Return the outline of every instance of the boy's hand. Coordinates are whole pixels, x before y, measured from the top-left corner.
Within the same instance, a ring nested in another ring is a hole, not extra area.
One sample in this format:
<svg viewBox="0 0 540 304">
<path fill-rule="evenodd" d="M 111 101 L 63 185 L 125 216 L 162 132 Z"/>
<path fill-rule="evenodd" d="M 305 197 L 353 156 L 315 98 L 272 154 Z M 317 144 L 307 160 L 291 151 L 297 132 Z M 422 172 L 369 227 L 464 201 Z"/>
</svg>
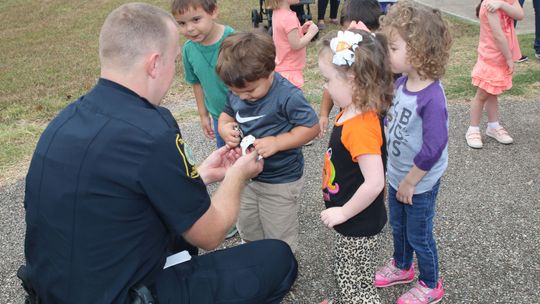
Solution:
<svg viewBox="0 0 540 304">
<path fill-rule="evenodd" d="M 238 124 L 235 122 L 229 122 L 224 125 L 222 130 L 223 134 L 221 134 L 224 141 L 227 146 L 231 148 L 237 147 L 240 143 L 241 140 L 240 135 L 240 130 Z"/>
<path fill-rule="evenodd" d="M 331 228 L 344 222 L 348 219 L 343 213 L 343 208 L 341 207 L 333 207 L 322 211 L 320 215 L 321 220 L 326 227 Z"/>
<path fill-rule="evenodd" d="M 317 138 L 321 139 L 320 138 L 324 137 L 327 131 L 329 120 L 330 119 L 326 116 L 320 116 L 319 121 L 320 131 L 317 137 Z"/>
<path fill-rule="evenodd" d="M 277 138 L 274 136 L 267 136 L 267 137 L 256 139 L 253 144 L 254 147 L 258 155 L 262 156 L 263 158 L 267 158 L 273 155 L 279 151 L 278 146 Z"/>
<path fill-rule="evenodd" d="M 200 116 L 200 121 L 203 132 L 206 137 L 210 139 L 215 139 L 215 134 L 212 125 L 212 120 L 209 115 L 205 116 Z"/>
<path fill-rule="evenodd" d="M 405 204 L 411 205 L 413 204 L 412 199 L 414 193 L 415 187 L 416 186 L 408 182 L 404 179 L 399 183 L 398 190 L 396 194 L 396 199 L 401 202 Z"/>
</svg>

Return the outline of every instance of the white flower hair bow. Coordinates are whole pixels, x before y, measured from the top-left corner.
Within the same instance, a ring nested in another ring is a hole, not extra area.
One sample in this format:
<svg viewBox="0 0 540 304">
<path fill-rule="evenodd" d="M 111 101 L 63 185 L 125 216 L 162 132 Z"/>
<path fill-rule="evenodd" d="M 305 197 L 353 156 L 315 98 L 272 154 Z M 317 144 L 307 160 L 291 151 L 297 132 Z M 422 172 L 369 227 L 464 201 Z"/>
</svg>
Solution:
<svg viewBox="0 0 540 304">
<path fill-rule="evenodd" d="M 332 60 L 333 64 L 340 65 L 346 65 L 351 66 L 355 61 L 355 54 L 354 52 L 358 46 L 358 45 L 363 39 L 362 35 L 349 31 L 339 31 L 336 37 L 332 39 L 330 43 L 330 47 L 334 55 Z"/>
</svg>

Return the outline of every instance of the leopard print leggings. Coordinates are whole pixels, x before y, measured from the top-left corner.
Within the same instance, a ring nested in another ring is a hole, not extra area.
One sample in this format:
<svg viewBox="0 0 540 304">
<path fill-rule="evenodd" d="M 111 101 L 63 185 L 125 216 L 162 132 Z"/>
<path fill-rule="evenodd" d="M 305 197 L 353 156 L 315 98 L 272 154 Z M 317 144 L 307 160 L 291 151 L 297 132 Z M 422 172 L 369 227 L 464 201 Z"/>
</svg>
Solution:
<svg viewBox="0 0 540 304">
<path fill-rule="evenodd" d="M 334 263 L 334 273 L 337 280 L 338 290 L 333 298 L 333 303 L 351 303 L 380 304 L 381 302 L 377 291 L 373 284 L 374 279 L 375 267 L 374 254 L 379 250 L 379 235 L 367 237 L 348 237 L 335 232 L 333 251 Z"/>
</svg>

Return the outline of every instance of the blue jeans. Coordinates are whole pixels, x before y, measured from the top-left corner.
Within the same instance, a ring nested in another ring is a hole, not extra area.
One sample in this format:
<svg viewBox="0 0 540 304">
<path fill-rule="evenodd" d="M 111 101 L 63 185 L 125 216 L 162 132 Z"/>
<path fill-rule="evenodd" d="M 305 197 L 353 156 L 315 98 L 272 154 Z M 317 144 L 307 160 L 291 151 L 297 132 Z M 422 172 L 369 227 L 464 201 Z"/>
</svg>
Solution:
<svg viewBox="0 0 540 304">
<path fill-rule="evenodd" d="M 393 257 L 398 268 L 403 269 L 409 269 L 413 261 L 413 253 L 416 252 L 418 267 L 420 273 L 419 277 L 428 287 L 435 288 L 438 280 L 438 257 L 436 243 L 433 237 L 433 219 L 435 214 L 436 200 L 440 183 L 440 179 L 430 191 L 413 195 L 413 205 L 408 205 L 397 201 L 396 196 L 397 190 L 390 186 L 388 188 L 388 196 L 390 220 L 393 234 L 394 252 Z"/>
<path fill-rule="evenodd" d="M 536 54 L 540 54 L 540 0 L 533 0 L 533 4 L 535 19 L 535 38 L 533 46 Z M 524 1 L 526 0 L 519 0 L 521 7 L 523 7 Z M 516 21 L 515 20 L 514 25 L 515 26 L 516 25 Z"/>
<path fill-rule="evenodd" d="M 212 116 L 214 130 L 216 142 L 216 145 L 218 149 L 225 145 L 225 143 L 223 139 L 221 137 L 218 131 L 218 119 Z"/>
</svg>

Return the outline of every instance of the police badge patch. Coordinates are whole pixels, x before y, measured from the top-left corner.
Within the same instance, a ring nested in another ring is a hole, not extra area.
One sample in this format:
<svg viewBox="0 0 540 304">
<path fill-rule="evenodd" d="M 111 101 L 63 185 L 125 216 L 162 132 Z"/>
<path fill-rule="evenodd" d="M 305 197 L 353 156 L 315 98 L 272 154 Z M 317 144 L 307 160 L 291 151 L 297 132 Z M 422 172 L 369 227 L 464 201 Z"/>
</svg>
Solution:
<svg viewBox="0 0 540 304">
<path fill-rule="evenodd" d="M 184 164 L 186 175 L 192 178 L 198 178 L 199 176 L 196 165 L 194 165 L 195 161 L 194 161 L 192 152 L 191 150 L 185 141 L 181 138 L 180 134 L 177 134 L 176 141 L 176 145 L 180 155 L 182 158 Z"/>
</svg>

